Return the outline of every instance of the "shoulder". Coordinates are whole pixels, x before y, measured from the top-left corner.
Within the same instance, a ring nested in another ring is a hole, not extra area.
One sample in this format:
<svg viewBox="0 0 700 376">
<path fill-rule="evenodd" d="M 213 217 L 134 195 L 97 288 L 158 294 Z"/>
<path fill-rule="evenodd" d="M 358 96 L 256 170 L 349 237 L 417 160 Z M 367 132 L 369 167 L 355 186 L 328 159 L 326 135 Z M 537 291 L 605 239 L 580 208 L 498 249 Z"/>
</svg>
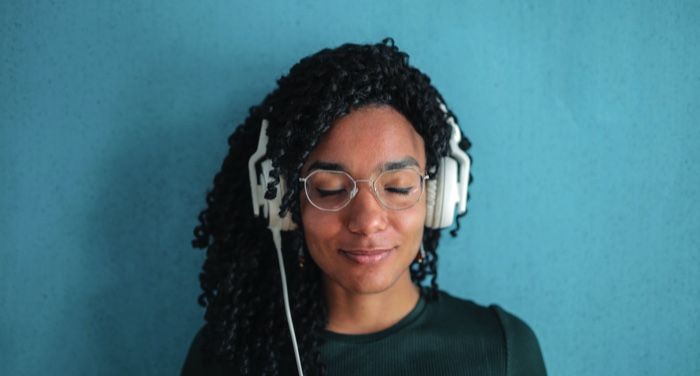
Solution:
<svg viewBox="0 0 700 376">
<path fill-rule="evenodd" d="M 508 371 L 509 375 L 531 374 L 542 375 L 546 374 L 543 358 L 538 341 L 533 331 L 524 321 L 512 314 L 506 311 L 496 304 L 489 307 L 496 313 L 503 330 L 507 357 Z"/>
<path fill-rule="evenodd" d="M 435 313 L 438 318 L 448 324 L 453 333 L 472 336 L 477 335 L 491 343 L 498 343 L 505 353 L 507 375 L 546 375 L 543 359 L 538 341 L 532 329 L 521 319 L 497 305 L 491 305 L 487 307 L 453 296 L 441 291 L 435 306 Z"/>
<path fill-rule="evenodd" d="M 451 331 L 456 331 L 456 334 L 463 334 L 486 336 L 497 338 L 501 335 L 500 325 L 497 316 L 488 308 L 475 303 L 476 302 L 455 297 L 443 291 L 440 291 L 437 299 L 429 303 L 431 314 L 433 321 L 437 321 L 442 323 Z"/>
<path fill-rule="evenodd" d="M 231 374 L 231 370 L 225 370 L 220 364 L 216 364 L 210 361 L 204 354 L 204 342 L 203 329 L 200 329 L 195 336 L 191 344 L 181 371 L 181 376 L 197 376 L 202 375 L 209 376 Z"/>
</svg>

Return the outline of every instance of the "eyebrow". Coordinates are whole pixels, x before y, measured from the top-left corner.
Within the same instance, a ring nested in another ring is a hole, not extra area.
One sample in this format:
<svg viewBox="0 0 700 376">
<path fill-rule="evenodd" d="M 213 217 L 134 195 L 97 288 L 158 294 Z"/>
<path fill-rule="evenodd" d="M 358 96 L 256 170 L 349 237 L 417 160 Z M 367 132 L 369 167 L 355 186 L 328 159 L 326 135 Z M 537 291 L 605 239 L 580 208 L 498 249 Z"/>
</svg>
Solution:
<svg viewBox="0 0 700 376">
<path fill-rule="evenodd" d="M 413 166 L 421 168 L 417 160 L 412 157 L 406 157 L 397 161 L 392 161 L 384 163 L 379 170 L 382 172 L 384 171 L 400 169 L 407 167 Z M 339 163 L 328 162 L 320 161 L 315 161 L 308 167 L 307 174 L 315 170 L 319 170 L 340 171 L 347 172 L 347 168 L 343 164 Z"/>
<path fill-rule="evenodd" d="M 406 157 L 398 161 L 387 162 L 382 166 L 381 171 L 394 170 L 412 166 L 418 167 L 420 168 L 419 162 L 412 157 Z"/>
<path fill-rule="evenodd" d="M 309 167 L 307 171 L 309 173 L 315 170 L 319 170 L 319 169 L 323 170 L 338 171 L 346 171 L 346 169 L 343 164 L 327 162 L 319 161 L 314 161 Z"/>
</svg>

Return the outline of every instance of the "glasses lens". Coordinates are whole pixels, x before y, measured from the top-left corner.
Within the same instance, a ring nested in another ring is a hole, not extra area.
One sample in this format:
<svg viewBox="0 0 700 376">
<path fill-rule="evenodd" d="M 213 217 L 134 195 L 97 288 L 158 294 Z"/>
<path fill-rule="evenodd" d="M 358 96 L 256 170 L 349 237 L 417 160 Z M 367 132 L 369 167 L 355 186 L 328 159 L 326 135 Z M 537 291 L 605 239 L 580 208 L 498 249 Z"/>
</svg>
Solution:
<svg viewBox="0 0 700 376">
<path fill-rule="evenodd" d="M 400 169 L 387 171 L 378 176 L 375 185 L 376 190 L 378 197 L 387 208 L 397 210 L 406 209 L 417 203 L 421 196 L 423 188 L 423 180 L 421 175 L 414 169 Z"/>
<path fill-rule="evenodd" d="M 353 181 L 348 175 L 342 172 L 317 170 L 307 177 L 305 188 L 309 199 L 314 205 L 322 209 L 331 210 L 336 210 L 341 208 L 350 200 L 353 187 Z"/>
</svg>

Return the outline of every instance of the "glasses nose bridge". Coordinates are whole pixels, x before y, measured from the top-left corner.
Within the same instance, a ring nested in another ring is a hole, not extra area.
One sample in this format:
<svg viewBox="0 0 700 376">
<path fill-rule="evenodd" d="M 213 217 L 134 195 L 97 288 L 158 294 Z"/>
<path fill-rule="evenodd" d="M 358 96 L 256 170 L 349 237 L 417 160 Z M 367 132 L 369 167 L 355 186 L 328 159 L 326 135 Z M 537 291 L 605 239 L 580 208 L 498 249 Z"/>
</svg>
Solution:
<svg viewBox="0 0 700 376">
<path fill-rule="evenodd" d="M 350 200 L 354 199 L 359 191 L 358 183 L 367 183 L 369 186 L 371 190 L 373 195 L 380 203 L 381 205 L 381 199 L 379 199 L 378 194 L 376 191 L 374 184 L 376 179 L 356 179 L 348 175 L 353 182 L 353 191 L 352 189 Z"/>
</svg>

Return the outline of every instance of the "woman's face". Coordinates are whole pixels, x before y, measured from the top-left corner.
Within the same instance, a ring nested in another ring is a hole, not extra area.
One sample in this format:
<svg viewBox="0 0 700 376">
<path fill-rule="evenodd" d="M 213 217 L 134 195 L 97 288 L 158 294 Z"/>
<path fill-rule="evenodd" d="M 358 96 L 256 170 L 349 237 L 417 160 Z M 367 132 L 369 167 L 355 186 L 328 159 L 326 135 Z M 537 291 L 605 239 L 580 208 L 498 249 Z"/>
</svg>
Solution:
<svg viewBox="0 0 700 376">
<path fill-rule="evenodd" d="M 397 281 L 406 279 L 410 282 L 409 268 L 417 253 L 421 243 L 426 213 L 425 193 L 421 195 L 418 203 L 407 209 L 395 211 L 384 208 L 377 199 L 368 183 L 359 182 L 357 195 L 343 209 L 333 212 L 320 210 L 311 204 L 301 189 L 301 212 L 305 236 L 310 255 L 323 272 L 324 283 L 335 285 L 326 287 L 345 289 L 349 293 L 361 294 L 383 292 L 397 285 Z M 307 160 L 302 170 L 302 176 L 306 176 L 320 166 L 326 169 L 332 166 L 347 173 L 355 179 L 372 179 L 391 164 L 401 163 L 415 166 L 422 174 L 427 166 L 423 139 L 404 116 L 389 106 L 368 106 L 355 111 L 336 121 L 332 128 L 322 138 Z"/>
</svg>

